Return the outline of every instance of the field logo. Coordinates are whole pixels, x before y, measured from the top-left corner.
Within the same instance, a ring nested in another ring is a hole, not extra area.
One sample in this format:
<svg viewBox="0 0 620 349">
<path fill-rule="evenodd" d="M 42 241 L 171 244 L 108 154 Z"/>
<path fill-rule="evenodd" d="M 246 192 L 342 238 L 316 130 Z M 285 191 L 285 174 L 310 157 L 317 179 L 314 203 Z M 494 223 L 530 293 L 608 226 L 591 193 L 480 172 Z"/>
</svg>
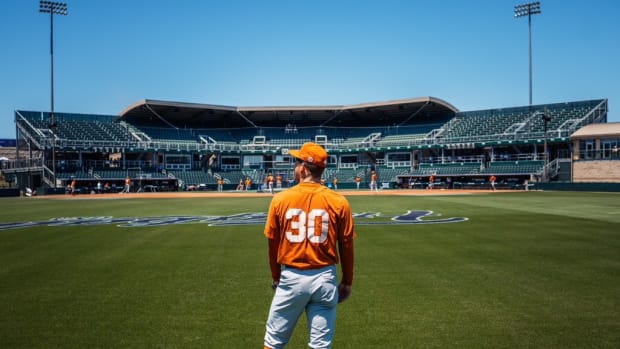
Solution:
<svg viewBox="0 0 620 349">
<path fill-rule="evenodd" d="M 76 226 L 113 225 L 120 227 L 147 227 L 184 224 L 206 224 L 210 226 L 253 225 L 265 225 L 267 213 L 241 213 L 228 216 L 175 216 L 132 218 L 115 218 L 111 216 L 83 217 L 66 217 L 54 218 L 46 221 L 5 223 L 0 223 L 0 231 L 12 229 L 32 227 L 50 227 L 61 226 L 65 227 Z M 401 215 L 392 216 L 389 220 L 384 219 L 389 217 L 377 212 L 366 212 L 353 215 L 356 225 L 403 225 L 453 223 L 467 221 L 469 218 L 461 217 L 439 218 L 441 215 L 428 210 L 410 210 Z"/>
</svg>

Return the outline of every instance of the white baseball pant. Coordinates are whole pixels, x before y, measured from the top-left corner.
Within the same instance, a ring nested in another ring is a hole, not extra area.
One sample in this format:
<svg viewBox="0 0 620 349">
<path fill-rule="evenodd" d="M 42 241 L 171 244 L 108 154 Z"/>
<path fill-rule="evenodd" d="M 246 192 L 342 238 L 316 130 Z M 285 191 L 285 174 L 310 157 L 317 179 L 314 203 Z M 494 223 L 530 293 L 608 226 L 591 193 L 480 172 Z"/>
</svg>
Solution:
<svg viewBox="0 0 620 349">
<path fill-rule="evenodd" d="M 271 304 L 264 341 L 265 346 L 275 349 L 283 348 L 288 342 L 303 311 L 306 311 L 309 335 L 309 348 L 330 348 L 334 334 L 338 296 L 338 285 L 336 267 L 332 265 L 324 268 L 306 270 L 284 267 L 281 274 L 280 281 Z"/>
</svg>

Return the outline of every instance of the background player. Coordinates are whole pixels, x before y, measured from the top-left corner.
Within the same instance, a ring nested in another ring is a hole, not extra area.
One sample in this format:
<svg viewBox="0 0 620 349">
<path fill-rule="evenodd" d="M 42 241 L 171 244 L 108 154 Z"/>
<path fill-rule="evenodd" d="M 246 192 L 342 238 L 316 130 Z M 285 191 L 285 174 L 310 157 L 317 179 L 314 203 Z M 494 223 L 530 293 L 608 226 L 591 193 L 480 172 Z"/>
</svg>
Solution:
<svg viewBox="0 0 620 349">
<path fill-rule="evenodd" d="M 492 174 L 489 178 L 490 186 L 491 184 L 491 188 L 494 192 L 496 189 L 496 183 L 497 177 Z"/>
<path fill-rule="evenodd" d="M 312 348 L 329 348 L 334 335 L 337 303 L 347 300 L 351 292 L 353 277 L 354 253 L 353 241 L 356 236 L 351 210 L 348 202 L 345 197 L 320 184 L 321 177 L 327 164 L 327 153 L 322 147 L 314 143 L 309 142 L 304 144 L 300 150 L 290 150 L 289 154 L 297 159 L 295 167 L 295 178 L 299 184 L 275 195 L 271 202 L 264 233 L 268 240 L 269 261 L 275 292 L 269 312 L 264 341 L 264 348 L 282 348 L 287 344 L 301 314 L 305 311 L 307 316 L 309 339 L 308 345 Z M 342 269 L 342 281 L 338 286 L 336 266 L 340 261 Z"/>
<path fill-rule="evenodd" d="M 377 175 L 378 174 L 374 171 L 372 171 L 371 176 L 370 190 L 373 191 L 373 189 L 377 192 L 378 192 Z"/>
</svg>

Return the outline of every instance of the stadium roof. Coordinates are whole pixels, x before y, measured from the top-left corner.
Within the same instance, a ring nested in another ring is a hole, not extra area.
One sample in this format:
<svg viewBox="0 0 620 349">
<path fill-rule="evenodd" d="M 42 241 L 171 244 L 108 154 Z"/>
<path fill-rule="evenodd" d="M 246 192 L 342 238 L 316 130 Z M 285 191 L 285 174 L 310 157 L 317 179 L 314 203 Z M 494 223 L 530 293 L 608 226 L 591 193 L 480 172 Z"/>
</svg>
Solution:
<svg viewBox="0 0 620 349">
<path fill-rule="evenodd" d="M 600 123 L 590 124 L 583 127 L 578 130 L 571 135 L 571 138 L 580 139 L 588 138 L 605 137 L 620 137 L 620 122 L 616 123 Z"/>
<path fill-rule="evenodd" d="M 325 106 L 274 106 L 242 107 L 154 100 L 142 100 L 128 107 L 120 113 L 120 118 L 135 124 L 175 127 L 208 128 L 279 127 L 288 122 L 298 127 L 349 127 L 403 125 L 420 123 L 441 122 L 459 112 L 454 106 L 440 99 L 432 97 L 415 98 L 347 105 Z"/>
</svg>

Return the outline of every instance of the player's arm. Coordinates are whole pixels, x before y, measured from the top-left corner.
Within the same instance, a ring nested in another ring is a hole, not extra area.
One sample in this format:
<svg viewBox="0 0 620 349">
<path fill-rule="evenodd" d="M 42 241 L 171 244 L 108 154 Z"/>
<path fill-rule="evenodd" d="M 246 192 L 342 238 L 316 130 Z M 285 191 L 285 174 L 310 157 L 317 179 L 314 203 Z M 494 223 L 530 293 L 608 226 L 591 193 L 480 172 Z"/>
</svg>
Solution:
<svg viewBox="0 0 620 349">
<path fill-rule="evenodd" d="M 352 286 L 354 270 L 354 243 L 352 238 L 340 243 L 339 244 L 339 252 L 342 271 L 342 280 L 339 286 L 339 298 L 338 303 L 342 302 L 347 299 L 350 295 L 352 290 Z"/>
<path fill-rule="evenodd" d="M 265 226 L 264 233 L 268 240 L 268 257 L 270 269 L 272 277 L 272 286 L 277 286 L 280 279 L 281 267 L 278 263 L 278 253 L 280 242 L 280 237 L 279 232 L 280 230 L 276 212 L 277 210 L 277 202 L 275 202 L 276 198 L 274 198 L 271 203 L 269 209 Z"/>
<path fill-rule="evenodd" d="M 280 278 L 281 268 L 280 264 L 278 264 L 277 260 L 279 245 L 279 240 L 270 238 L 268 241 L 268 250 L 269 264 L 271 272 L 273 283 L 276 286 L 279 282 Z"/>
<path fill-rule="evenodd" d="M 345 300 L 351 295 L 354 271 L 354 240 L 356 236 L 352 214 L 350 208 L 347 204 L 342 216 L 341 223 L 342 221 L 341 232 L 339 233 L 338 246 L 342 272 L 342 281 L 339 286 L 339 303 Z"/>
</svg>

